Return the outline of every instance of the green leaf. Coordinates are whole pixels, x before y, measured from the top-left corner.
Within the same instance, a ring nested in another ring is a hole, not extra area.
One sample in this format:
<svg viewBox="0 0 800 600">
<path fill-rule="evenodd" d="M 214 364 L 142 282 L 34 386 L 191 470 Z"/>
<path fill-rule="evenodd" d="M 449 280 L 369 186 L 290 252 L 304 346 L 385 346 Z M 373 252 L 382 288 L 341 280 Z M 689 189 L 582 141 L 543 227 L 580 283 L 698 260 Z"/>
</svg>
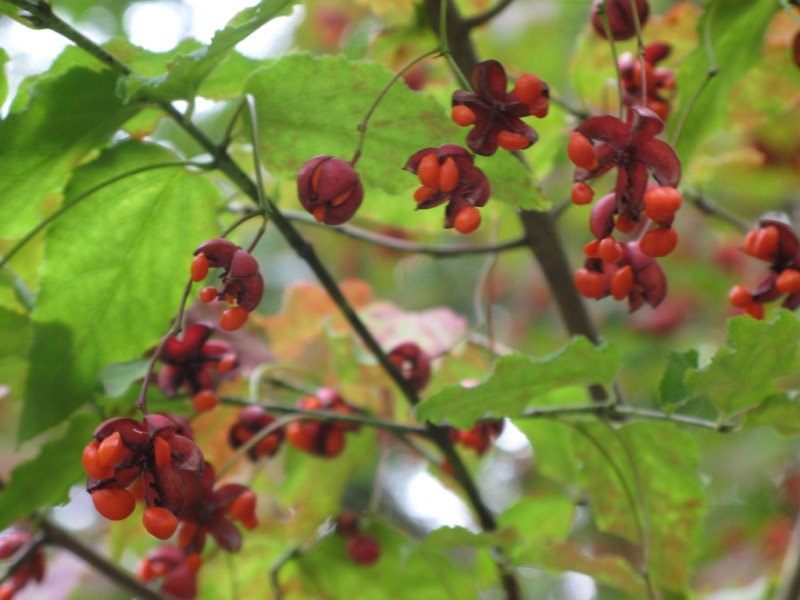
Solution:
<svg viewBox="0 0 800 600">
<path fill-rule="evenodd" d="M 197 172 L 176 166 L 146 171 L 123 179 L 97 191 L 69 209 L 54 222 L 46 235 L 46 257 L 34 318 L 35 323 L 29 382 L 19 435 L 22 442 L 66 418 L 91 397 L 99 373 L 107 364 L 134 359 L 159 342 L 176 311 L 187 279 L 191 253 L 200 242 L 216 235 L 215 209 L 221 201 L 219 189 Z M 76 171 L 66 193 L 71 199 L 103 182 L 140 167 L 175 161 L 176 157 L 164 148 L 129 140 L 106 151 L 94 161 Z"/>
<path fill-rule="evenodd" d="M 0 107 L 5 102 L 8 92 L 8 81 L 5 72 L 5 65 L 8 61 L 9 57 L 7 53 L 4 49 L 0 48 Z"/>
<path fill-rule="evenodd" d="M 420 404 L 417 409 L 418 418 L 423 421 L 428 420 L 438 423 L 445 421 L 457 427 L 466 428 L 472 427 L 477 420 L 486 416 L 498 417 L 519 415 L 532 405 L 543 406 L 589 403 L 585 390 L 578 387 L 593 384 L 610 384 L 621 365 L 621 358 L 618 352 L 611 346 L 597 347 L 583 337 L 577 337 L 559 352 L 545 358 L 535 359 L 521 355 L 511 355 L 500 358 L 490 378 L 482 384 L 468 389 L 458 386 L 447 387 Z M 576 394 L 548 396 L 549 393 L 568 387 L 576 387 Z"/>
<path fill-rule="evenodd" d="M 698 369 L 698 350 L 690 350 L 682 353 L 674 352 L 669 355 L 666 369 L 659 386 L 659 402 L 663 409 L 668 412 L 675 410 L 687 402 L 689 398 L 689 394 L 684 383 L 685 374 L 690 369 Z"/>
<path fill-rule="evenodd" d="M 523 498 L 504 512 L 498 519 L 500 526 L 518 532 L 518 542 L 510 553 L 510 557 L 518 564 L 527 564 L 538 561 L 541 549 L 552 543 L 566 539 L 570 531 L 575 511 L 574 503 L 564 496 L 552 494 Z"/>
<path fill-rule="evenodd" d="M 125 99 L 130 100 L 144 98 L 168 101 L 194 98 L 200 85 L 220 64 L 235 47 L 239 43 L 273 18 L 286 12 L 287 8 L 294 4 L 298 0 L 263 0 L 256 5 L 243 10 L 233 17 L 225 28 L 216 32 L 210 44 L 187 54 L 178 55 L 168 62 L 168 72 L 154 77 L 144 77 L 137 75 L 132 75 L 122 81 L 122 88 Z"/>
<path fill-rule="evenodd" d="M 719 409 L 724 417 L 755 408 L 768 396 L 775 391 L 775 379 L 792 371 L 796 365 L 795 359 L 800 330 L 800 323 L 792 312 L 780 311 L 774 322 L 766 322 L 745 316 L 729 319 L 727 344 L 719 348 L 707 367 L 697 370 L 690 370 L 685 377 L 686 389 L 694 396 L 706 395 Z"/>
<path fill-rule="evenodd" d="M 111 398 L 118 398 L 125 394 L 132 386 L 136 382 L 145 376 L 150 359 L 137 359 L 130 361 L 110 364 L 100 372 L 98 377 L 104 388 L 105 395 Z"/>
<path fill-rule="evenodd" d="M 358 127 L 375 99 L 394 75 L 380 64 L 361 61 L 348 61 L 342 56 L 317 58 L 306 55 L 290 55 L 275 60 L 252 74 L 244 89 L 256 98 L 261 149 L 270 169 L 278 174 L 293 177 L 307 160 L 317 155 L 328 154 L 349 160 L 354 154 L 359 138 Z M 413 207 L 412 193 L 419 183 L 413 175 L 402 171 L 409 157 L 418 150 L 464 139 L 464 132 L 452 123 L 442 106 L 428 95 L 412 91 L 401 83 L 395 83 L 381 101 L 369 122 L 364 146 L 357 167 L 365 186 L 379 188 L 391 194 L 405 194 Z M 536 194 L 530 178 L 513 156 L 499 152 L 480 164 L 490 178 L 493 198 L 520 207 L 540 210 L 547 207 Z"/>
<path fill-rule="evenodd" d="M 0 383 L 10 386 L 16 392 L 21 392 L 26 365 L 24 358 L 30 346 L 31 334 L 31 325 L 27 316 L 0 306 L 0 309 L 0 355 Z"/>
<path fill-rule="evenodd" d="M 676 72 L 677 88 L 681 94 L 679 108 L 671 117 L 668 124 L 669 140 L 673 137 L 678 124 L 682 123 L 681 134 L 675 149 L 684 164 L 688 164 L 695 149 L 703 140 L 727 125 L 731 93 L 734 87 L 762 58 L 762 42 L 766 28 L 772 17 L 779 9 L 778 3 L 773 0 L 717 0 L 710 3 L 698 25 L 700 39 L 697 47 L 691 55 L 681 62 Z M 710 68 L 706 47 L 703 37 L 708 30 L 717 73 L 701 90 Z M 692 98 L 699 92 L 698 100 L 692 104 Z"/>
<path fill-rule="evenodd" d="M 543 567 L 558 571 L 575 571 L 591 576 L 598 584 L 615 588 L 625 592 L 629 598 L 645 598 L 647 594 L 643 579 L 630 564 L 621 557 L 610 555 L 592 556 L 576 545 L 570 542 L 560 542 L 540 549 L 535 563 Z"/>
<path fill-rule="evenodd" d="M 563 484 L 568 487 L 573 487 L 578 478 L 578 464 L 574 454 L 572 439 L 572 430 L 570 426 L 564 423 L 548 419 L 520 419 L 513 420 L 514 425 L 527 436 L 536 457 L 536 464 L 537 472 L 543 476 Z"/>
<path fill-rule="evenodd" d="M 380 523 L 373 523 L 362 532 L 379 541 L 381 552 L 379 559 L 371 565 L 360 565 L 351 560 L 346 551 L 346 540 L 341 535 L 328 535 L 309 551 L 302 554 L 291 563 L 299 570 L 299 576 L 291 585 L 298 593 L 298 597 L 309 598 L 347 598 L 351 600 L 413 600 L 427 598 L 459 600 L 478 597 L 478 591 L 469 571 L 463 568 L 459 569 L 452 558 L 442 551 L 434 536 L 430 545 L 425 541 L 415 544 L 393 529 Z"/>
<path fill-rule="evenodd" d="M 705 510 L 705 498 L 698 471 L 699 453 L 695 439 L 672 424 L 639 422 L 623 425 L 615 435 L 609 425 L 598 423 L 580 428 L 584 435 L 576 431 L 574 438 L 576 453 L 582 462 L 584 486 L 591 496 L 593 511 L 598 527 L 603 531 L 624 537 L 637 544 L 643 544 L 638 523 L 643 523 L 649 542 L 649 568 L 657 586 L 680 591 L 686 583 L 691 560 L 699 541 L 700 526 Z M 635 459 L 635 471 L 631 463 Z"/>
<path fill-rule="evenodd" d="M 40 507 L 57 505 L 66 502 L 70 487 L 85 477 L 80 459 L 81 451 L 91 439 L 92 432 L 98 423 L 97 415 L 89 413 L 75 414 L 70 421 L 69 428 L 62 438 L 49 441 L 43 445 L 37 456 L 15 467 L 6 486 L 0 494 L 0 530 L 4 529 L 15 520 L 29 515 Z"/>
<path fill-rule="evenodd" d="M 41 205 L 48 196 L 60 192 L 74 167 L 90 151 L 107 142 L 112 134 L 129 118 L 140 109 L 135 106 L 124 107 L 115 93 L 116 75 L 110 71 L 97 72 L 77 67 L 58 77 L 44 79 L 35 86 L 27 111 L 12 112 L 0 125 L 0 237 L 21 237 L 37 223 Z"/>
<path fill-rule="evenodd" d="M 790 398 L 785 394 L 775 394 L 770 396 L 757 408 L 747 413 L 744 420 L 743 427 L 748 429 L 761 426 L 771 426 L 782 436 L 795 436 L 800 434 L 800 402 L 795 398 Z"/>
</svg>

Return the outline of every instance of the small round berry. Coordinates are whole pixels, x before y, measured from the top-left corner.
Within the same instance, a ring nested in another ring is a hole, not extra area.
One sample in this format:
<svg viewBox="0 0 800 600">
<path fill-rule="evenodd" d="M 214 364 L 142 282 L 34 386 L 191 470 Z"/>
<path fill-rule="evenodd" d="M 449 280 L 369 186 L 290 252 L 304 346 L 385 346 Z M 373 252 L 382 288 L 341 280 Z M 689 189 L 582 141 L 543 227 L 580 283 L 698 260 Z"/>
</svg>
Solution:
<svg viewBox="0 0 800 600">
<path fill-rule="evenodd" d="M 239 306 L 237 306 L 224 310 L 219 319 L 219 324 L 222 329 L 228 331 L 233 331 L 239 329 L 247 320 L 249 315 L 249 311 Z"/>
<path fill-rule="evenodd" d="M 746 310 L 745 312 L 754 318 L 759 320 L 763 320 L 765 312 L 763 303 L 757 302 L 753 302 Z"/>
<path fill-rule="evenodd" d="M 223 374 L 233 369 L 237 364 L 238 360 L 237 356 L 235 352 L 230 352 L 223 355 L 217 363 L 215 369 L 218 373 Z"/>
<path fill-rule="evenodd" d="M 519 133 L 507 131 L 501 131 L 497 136 L 497 142 L 499 146 L 507 151 L 512 152 L 526 149 L 532 145 L 532 141 L 527 137 Z"/>
<path fill-rule="evenodd" d="M 422 159 L 417 170 L 417 176 L 422 185 L 429 188 L 439 189 L 440 166 L 438 159 L 435 154 L 429 154 Z"/>
<path fill-rule="evenodd" d="M 676 188 L 669 186 L 661 186 L 648 189 L 644 195 L 644 209 L 647 216 L 654 221 L 665 221 L 674 215 L 681 206 L 683 199 L 681 194 Z"/>
<path fill-rule="evenodd" d="M 775 281 L 776 288 L 782 292 L 792 294 L 800 291 L 800 270 L 789 268 L 782 271 Z"/>
<path fill-rule="evenodd" d="M 622 233 L 630 233 L 636 228 L 637 224 L 627 213 L 623 213 L 618 216 L 615 223 L 615 228 Z"/>
<path fill-rule="evenodd" d="M 736 284 L 730 291 L 728 295 L 729 303 L 736 308 L 745 309 L 753 303 L 753 297 L 749 290 L 744 286 L 740 284 Z"/>
<path fill-rule="evenodd" d="M 751 250 L 745 247 L 746 252 L 758 258 L 765 260 L 771 260 L 774 255 L 779 249 L 780 235 L 777 227 L 770 225 L 756 232 L 755 236 L 747 238 L 752 240 Z"/>
<path fill-rule="evenodd" d="M 102 441 L 99 446 L 97 453 L 98 462 L 103 467 L 115 467 L 121 458 L 125 448 L 120 433 L 117 431 Z"/>
<path fill-rule="evenodd" d="M 298 421 L 294 421 L 286 425 L 285 434 L 287 442 L 292 446 L 300 450 L 308 452 L 313 450 L 315 441 L 313 437 L 306 428 L 302 422 Z"/>
<path fill-rule="evenodd" d="M 172 448 L 169 443 L 164 438 L 159 435 L 154 438 L 153 443 L 153 451 L 156 465 L 159 467 L 169 466 L 172 462 Z"/>
<path fill-rule="evenodd" d="M 414 197 L 415 202 L 419 203 L 424 202 L 431 198 L 438 190 L 436 188 L 424 186 L 420 186 L 415 192 L 413 197 Z"/>
<path fill-rule="evenodd" d="M 379 542 L 375 539 L 371 537 L 357 534 L 351 537 L 347 540 L 346 549 L 348 555 L 356 563 L 364 566 L 372 564 L 378 560 L 380 556 L 381 550 Z"/>
<path fill-rule="evenodd" d="M 616 263 L 623 257 L 623 251 L 621 246 L 611 235 L 602 239 L 598 247 L 598 255 L 605 263 Z"/>
<path fill-rule="evenodd" d="M 109 479 L 114 476 L 115 472 L 114 468 L 110 466 L 104 466 L 100 464 L 98 454 L 100 443 L 96 441 L 91 441 L 84 449 L 82 455 L 82 464 L 88 476 L 94 479 L 99 480 Z"/>
<path fill-rule="evenodd" d="M 219 293 L 216 287 L 211 286 L 207 286 L 199 290 L 198 295 L 203 303 L 209 303 L 218 299 Z"/>
<path fill-rule="evenodd" d="M 594 239 L 586 244 L 583 248 L 583 251 L 586 256 L 590 258 L 599 258 L 599 252 L 600 240 Z"/>
<path fill-rule="evenodd" d="M 479 210 L 472 206 L 465 206 L 455 217 L 453 226 L 459 233 L 468 234 L 477 230 L 481 223 L 482 218 Z"/>
<path fill-rule="evenodd" d="M 442 192 L 449 193 L 457 188 L 459 176 L 458 168 L 452 157 L 447 157 L 441 167 L 438 176 L 438 187 Z"/>
<path fill-rule="evenodd" d="M 207 389 L 200 391 L 192 397 L 192 405 L 194 409 L 199 412 L 204 412 L 212 409 L 218 405 L 219 399 L 216 393 L 213 390 Z"/>
<path fill-rule="evenodd" d="M 594 195 L 593 189 L 585 182 L 577 182 L 572 186 L 571 196 L 572 202 L 577 205 L 585 205 L 591 203 Z"/>
<path fill-rule="evenodd" d="M 549 98 L 545 95 L 541 95 L 532 103 L 528 107 L 531 115 L 538 118 L 542 118 L 546 117 L 549 111 Z"/>
<path fill-rule="evenodd" d="M 178 524 L 178 519 L 172 512 L 165 508 L 161 507 L 149 507 L 144 511 L 143 518 L 143 524 L 145 528 L 150 534 L 159 539 L 165 540 L 171 537 L 176 531 Z"/>
<path fill-rule="evenodd" d="M 605 292 L 605 287 L 602 274 L 583 268 L 576 270 L 574 277 L 574 283 L 579 293 L 583 296 L 590 299 L 597 299 L 602 298 Z"/>
<path fill-rule="evenodd" d="M 191 264 L 191 277 L 192 281 L 197 282 L 204 280 L 208 274 L 209 270 L 209 263 L 207 258 L 203 252 L 200 252 L 193 260 Z"/>
<path fill-rule="evenodd" d="M 640 242 L 639 248 L 643 254 L 654 258 L 667 256 L 674 250 L 678 242 L 678 236 L 674 229 L 670 227 L 660 227 L 650 230 L 645 233 Z"/>
<path fill-rule="evenodd" d="M 135 507 L 136 501 L 133 495 L 125 489 L 119 488 L 104 488 L 92 490 L 91 494 L 93 503 L 97 511 L 104 517 L 110 520 L 122 520 L 128 517 L 133 511 Z"/>
<path fill-rule="evenodd" d="M 324 438 L 324 455 L 328 457 L 335 457 L 343 451 L 345 444 L 345 437 L 344 432 L 340 429 L 331 429 Z"/>
<path fill-rule="evenodd" d="M 622 300 L 628 296 L 633 286 L 634 276 L 632 269 L 629 265 L 627 265 L 620 269 L 612 276 L 610 284 L 610 291 L 615 300 Z"/>
<path fill-rule="evenodd" d="M 514 87 L 514 93 L 518 100 L 524 104 L 531 104 L 542 95 L 544 88 L 542 80 L 538 77 L 530 73 L 525 73 L 518 78 Z"/>
<path fill-rule="evenodd" d="M 598 167 L 598 163 L 593 146 L 587 137 L 577 131 L 573 131 L 570 135 L 567 148 L 568 155 L 572 163 L 579 167 L 591 171 Z"/>
<path fill-rule="evenodd" d="M 249 490 L 242 493 L 231 505 L 230 510 L 230 514 L 233 519 L 244 522 L 252 520 L 255 515 L 256 503 L 256 496 L 254 492 Z"/>
<path fill-rule="evenodd" d="M 469 107 L 462 105 L 457 105 L 452 108 L 451 115 L 452 120 L 458 125 L 464 127 L 472 125 L 476 122 L 476 117 L 473 111 Z"/>
</svg>

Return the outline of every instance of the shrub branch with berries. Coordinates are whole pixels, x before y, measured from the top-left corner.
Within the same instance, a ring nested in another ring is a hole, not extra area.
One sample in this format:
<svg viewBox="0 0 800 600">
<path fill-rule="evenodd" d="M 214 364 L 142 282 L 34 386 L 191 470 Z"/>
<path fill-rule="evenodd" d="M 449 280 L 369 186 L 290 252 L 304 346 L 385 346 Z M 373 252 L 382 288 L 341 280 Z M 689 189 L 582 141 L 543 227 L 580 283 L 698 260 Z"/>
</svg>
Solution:
<svg viewBox="0 0 800 600">
<path fill-rule="evenodd" d="M 586 587 L 586 597 L 659 598 L 735 593 L 740 584 L 784 600 L 800 597 L 800 560 L 788 550 L 798 521 L 796 448 L 771 435 L 800 436 L 800 392 L 795 380 L 800 332 L 800 250 L 796 220 L 798 76 L 800 11 L 793 2 L 694 3 L 602 0 L 530 12 L 525 2 L 309 3 L 257 0 L 217 31 L 210 44 L 188 40 L 161 54 L 115 38 L 100 46 L 79 31 L 99 14 L 68 0 L 56 7 L 34 0 L 0 0 L 11 28 L 49 29 L 72 43 L 49 69 L 22 82 L 0 124 L 0 412 L 22 455 L 0 442 L 0 465 L 13 465 L 0 484 L 0 599 L 97 589 L 97 573 L 136 597 L 189 600 L 253 594 L 278 598 L 491 597 L 520 600 Z M 297 49 L 264 59 L 240 55 L 239 43 L 266 24 L 285 27 Z M 20 59 L 10 34 L 0 53 L 15 74 Z M 741 555 L 751 562 L 732 582 L 719 577 Z M 91 568 L 63 566 L 68 552 Z"/>
</svg>

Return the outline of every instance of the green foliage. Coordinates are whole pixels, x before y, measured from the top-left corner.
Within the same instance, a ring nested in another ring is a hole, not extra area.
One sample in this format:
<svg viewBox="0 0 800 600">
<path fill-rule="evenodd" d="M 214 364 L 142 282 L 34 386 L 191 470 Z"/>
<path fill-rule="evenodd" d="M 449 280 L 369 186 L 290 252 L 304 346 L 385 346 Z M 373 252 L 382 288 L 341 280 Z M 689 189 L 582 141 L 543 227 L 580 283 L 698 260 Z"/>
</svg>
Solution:
<svg viewBox="0 0 800 600">
<path fill-rule="evenodd" d="M 709 5 L 698 25 L 698 34 L 702 39 L 692 54 L 680 63 L 676 75 L 678 88 L 681 92 L 680 108 L 669 124 L 668 129 L 671 137 L 675 137 L 677 125 L 681 123 L 680 138 L 675 149 L 683 162 L 688 163 L 698 145 L 710 135 L 720 130 L 727 123 L 731 90 L 761 60 L 761 46 L 768 23 L 779 8 L 775 0 L 714 0 Z M 705 84 L 713 65 L 715 74 Z"/>
<path fill-rule="evenodd" d="M 595 424 L 577 429 L 575 435 L 576 452 L 583 465 L 582 477 L 584 486 L 592 497 L 595 521 L 601 530 L 626 538 L 638 546 L 657 586 L 674 590 L 682 590 L 686 582 L 705 510 L 703 489 L 698 472 L 699 453 L 694 439 L 671 424 L 657 423 L 634 423 L 624 425 L 616 431 L 609 424 Z"/>
<path fill-rule="evenodd" d="M 297 0 L 263 0 L 257 4 L 240 12 L 222 29 L 216 32 L 209 46 L 201 46 L 189 54 L 180 54 L 170 58 L 167 72 L 158 76 L 145 78 L 134 74 L 126 78 L 121 82 L 123 97 L 128 101 L 136 99 L 153 99 L 165 101 L 194 98 L 200 85 L 228 56 L 236 44 L 243 40 L 273 18 L 285 12 Z"/>
<path fill-rule="evenodd" d="M 66 502 L 70 487 L 86 476 L 79 459 L 76 461 L 98 423 L 97 415 L 89 413 L 80 413 L 70 420 L 69 427 L 62 437 L 46 442 L 36 457 L 20 464 L 12 471 L 9 482 L 0 494 L 0 529 L 4 529 L 17 519 L 29 516 L 41 507 L 55 506 Z"/>
<path fill-rule="evenodd" d="M 465 389 L 459 386 L 452 386 L 438 392 L 419 405 L 417 410 L 418 418 L 439 423 L 446 421 L 454 426 L 468 429 L 479 419 L 489 416 L 497 417 L 518 415 L 531 406 L 543 407 L 589 403 L 583 387 L 590 384 L 606 384 L 612 381 L 621 364 L 621 357 L 612 346 L 596 347 L 584 338 L 576 338 L 562 350 L 548 357 L 535 359 L 520 355 L 505 356 L 499 359 L 492 374 L 488 380 L 474 387 Z M 552 394 L 565 388 L 571 388 L 570 393 Z"/>
<path fill-rule="evenodd" d="M 727 344 L 718 349 L 708 366 L 688 371 L 685 378 L 687 392 L 696 397 L 705 395 L 716 405 L 724 419 L 754 408 L 775 391 L 775 379 L 795 369 L 797 344 L 800 337 L 800 323 L 792 313 L 781 311 L 773 322 L 760 321 L 744 316 L 729 320 Z"/>
<path fill-rule="evenodd" d="M 95 72 L 84 69 L 73 69 L 60 76 L 38 82 L 32 94 L 38 101 L 31 102 L 25 111 L 11 113 L 0 125 L 0 171 L 4 174 L 0 182 L 0 193 L 4 199 L 0 206 L 0 235 L 13 238 L 22 236 L 37 223 L 41 206 L 49 196 L 59 194 L 75 166 L 90 152 L 101 146 L 120 126 L 139 109 L 132 106 L 125 107 L 115 94 L 116 76 L 110 72 Z"/>
<path fill-rule="evenodd" d="M 22 442 L 56 424 L 93 397 L 98 373 L 111 362 L 133 359 L 156 344 L 166 330 L 188 276 L 187 259 L 199 243 L 215 235 L 214 210 L 220 200 L 218 189 L 201 175 L 181 166 L 169 166 L 132 175 L 102 188 L 70 207 L 51 227 L 46 236 L 47 252 L 34 318 L 34 332 L 26 402 L 20 424 L 19 438 Z M 176 161 L 176 157 L 167 150 L 131 140 L 113 147 L 76 171 L 65 193 L 70 200 L 117 176 L 136 169 Z M 176 227 L 180 227 L 181 235 L 175 236 Z M 186 280 L 176 274 L 187 273 Z"/>
</svg>

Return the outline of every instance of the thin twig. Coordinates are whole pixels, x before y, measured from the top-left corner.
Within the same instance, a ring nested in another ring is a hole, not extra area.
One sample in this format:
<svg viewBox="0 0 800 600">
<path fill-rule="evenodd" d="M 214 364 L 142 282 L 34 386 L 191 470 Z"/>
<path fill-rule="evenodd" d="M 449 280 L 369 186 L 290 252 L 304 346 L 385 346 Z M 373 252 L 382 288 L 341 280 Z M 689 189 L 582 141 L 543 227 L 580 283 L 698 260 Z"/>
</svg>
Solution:
<svg viewBox="0 0 800 600">
<path fill-rule="evenodd" d="M 397 251 L 426 255 L 441 258 L 450 258 L 480 254 L 491 254 L 526 247 L 528 243 L 527 237 L 522 237 L 502 243 L 485 245 L 453 246 L 430 245 L 411 242 L 394 237 L 377 233 L 348 223 L 332 227 L 319 223 L 311 216 L 304 212 L 288 210 L 282 210 L 282 214 L 288 220 L 323 229 L 331 233 L 343 235 L 359 240 Z"/>
<path fill-rule="evenodd" d="M 494 6 L 479 14 L 463 19 L 464 27 L 469 30 L 479 27 L 489 22 L 497 16 L 511 4 L 515 0 L 498 0 Z"/>
<path fill-rule="evenodd" d="M 612 60 L 615 67 L 619 106 L 619 116 L 622 117 L 624 105 L 623 98 L 623 89 L 621 72 L 619 64 L 618 55 L 614 38 L 607 15 L 606 5 L 608 0 L 604 0 L 597 8 L 597 15 L 600 17 L 607 40 L 610 46 L 612 56 Z"/>
<path fill-rule="evenodd" d="M 354 155 L 351 160 L 351 164 L 354 168 L 361 155 L 369 121 L 379 104 L 391 88 L 404 73 L 423 60 L 439 52 L 439 48 L 435 48 L 416 57 L 400 69 L 390 80 L 378 94 L 366 113 L 364 117 L 357 127 L 359 133 L 359 137 Z"/>
<path fill-rule="evenodd" d="M 164 596 L 144 584 L 131 574 L 121 569 L 97 553 L 91 548 L 78 540 L 69 533 L 45 517 L 41 523 L 41 529 L 46 537 L 46 542 L 60 546 L 83 560 L 116 584 L 125 589 L 137 597 L 148 600 L 165 600 Z"/>
<path fill-rule="evenodd" d="M 745 233 L 753 227 L 742 219 L 711 201 L 699 192 L 689 191 L 684 190 L 684 197 L 691 201 L 696 208 L 704 214 L 718 218 L 728 223 L 741 232 Z"/>
</svg>

